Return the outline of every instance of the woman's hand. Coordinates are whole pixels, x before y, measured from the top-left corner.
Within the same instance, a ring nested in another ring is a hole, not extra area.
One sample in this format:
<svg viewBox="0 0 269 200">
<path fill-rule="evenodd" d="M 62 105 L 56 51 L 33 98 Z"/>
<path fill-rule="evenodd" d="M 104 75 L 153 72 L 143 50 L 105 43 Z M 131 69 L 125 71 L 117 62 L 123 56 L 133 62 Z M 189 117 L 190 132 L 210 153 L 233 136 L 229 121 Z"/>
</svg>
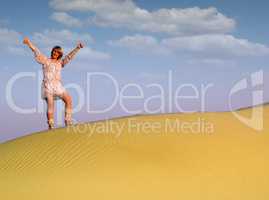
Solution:
<svg viewBox="0 0 269 200">
<path fill-rule="evenodd" d="M 40 54 L 40 51 L 36 48 L 38 47 L 34 47 L 36 46 L 30 41 L 28 37 L 26 37 L 23 39 L 23 43 L 26 44 L 36 55 L 39 51 Z"/>
<path fill-rule="evenodd" d="M 28 37 L 25 37 L 23 41 L 24 44 L 29 45 L 30 43 L 30 41 Z"/>
<path fill-rule="evenodd" d="M 79 48 L 83 48 L 84 46 L 84 44 L 80 42 L 78 42 L 77 47 Z"/>
</svg>

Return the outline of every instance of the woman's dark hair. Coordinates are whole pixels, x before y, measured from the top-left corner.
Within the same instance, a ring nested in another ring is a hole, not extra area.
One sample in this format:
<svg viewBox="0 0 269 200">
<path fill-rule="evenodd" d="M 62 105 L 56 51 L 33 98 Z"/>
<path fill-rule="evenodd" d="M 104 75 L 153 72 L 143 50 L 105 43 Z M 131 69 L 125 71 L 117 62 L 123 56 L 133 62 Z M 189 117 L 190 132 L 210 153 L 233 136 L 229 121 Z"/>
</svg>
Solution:
<svg viewBox="0 0 269 200">
<path fill-rule="evenodd" d="M 52 56 L 54 51 L 57 50 L 58 50 L 58 51 L 60 54 L 57 59 L 58 61 L 61 57 L 62 59 L 63 53 L 63 51 L 61 47 L 59 46 L 54 46 L 51 51 L 51 58 Z"/>
</svg>

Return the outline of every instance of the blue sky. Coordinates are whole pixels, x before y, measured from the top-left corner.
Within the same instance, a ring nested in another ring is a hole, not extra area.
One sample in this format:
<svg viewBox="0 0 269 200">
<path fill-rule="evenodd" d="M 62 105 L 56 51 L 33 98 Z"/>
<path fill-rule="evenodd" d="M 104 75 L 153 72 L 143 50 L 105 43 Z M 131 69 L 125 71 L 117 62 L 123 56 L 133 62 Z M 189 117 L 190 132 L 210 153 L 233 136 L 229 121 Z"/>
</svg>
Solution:
<svg viewBox="0 0 269 200">
<path fill-rule="evenodd" d="M 269 85 L 267 84 L 269 56 L 269 30 L 266 22 L 269 17 L 268 10 L 269 5 L 268 1 L 262 0 L 258 2 L 254 1 L 208 0 L 202 1 L 150 0 L 146 1 L 118 0 L 82 0 L 80 5 L 74 0 L 28 1 L 26 2 L 11 0 L 1 4 L 0 21 L 0 50 L 1 54 L 0 71 L 0 96 L 1 121 L 10 125 L 0 128 L 0 141 L 12 138 L 35 131 L 46 129 L 46 122 L 45 113 L 37 112 L 28 115 L 15 112 L 7 102 L 6 86 L 13 76 L 22 72 L 31 72 L 37 74 L 42 69 L 34 60 L 31 51 L 21 44 L 22 38 L 27 35 L 40 49 L 44 54 L 49 55 L 50 49 L 55 45 L 62 45 L 66 53 L 74 48 L 78 39 L 87 45 L 62 72 L 63 81 L 65 85 L 71 84 L 79 86 L 85 96 L 84 105 L 74 116 L 77 121 L 89 121 L 133 114 L 124 111 L 118 101 L 114 109 L 101 114 L 94 114 L 87 112 L 87 101 L 86 97 L 90 92 L 91 103 L 90 108 L 99 108 L 112 103 L 115 93 L 111 80 L 97 78 L 93 80 L 93 88 L 87 88 L 87 73 L 100 72 L 111 75 L 119 84 L 121 89 L 128 84 L 136 84 L 143 89 L 144 99 L 128 100 L 125 103 L 129 110 L 137 110 L 137 113 L 147 113 L 143 107 L 147 97 L 158 94 L 158 90 L 151 90 L 148 86 L 152 84 L 159 84 L 168 92 L 168 75 L 170 70 L 173 76 L 173 93 L 181 84 L 190 84 L 199 89 L 204 85 L 214 84 L 208 93 L 205 105 L 205 111 L 220 111 L 228 109 L 228 95 L 231 88 L 240 80 L 259 70 L 264 70 L 264 102 L 269 102 L 269 96 L 266 91 Z M 29 78 L 19 80 L 12 92 L 14 101 L 22 108 L 37 108 L 41 101 L 38 92 L 40 80 Z M 251 88 L 236 95 L 234 102 L 234 108 L 252 105 Z M 201 111 L 201 99 L 193 100 L 185 100 L 180 101 L 182 109 L 190 111 Z M 170 110 L 167 99 L 170 94 L 165 94 L 164 109 L 160 110 L 156 109 L 156 112 L 178 112 L 177 106 L 173 104 Z M 69 89 L 73 97 L 75 106 L 80 102 L 80 97 L 74 89 Z M 129 95 L 139 95 L 138 88 L 130 88 L 125 92 Z M 182 92 L 186 95 L 193 95 L 193 88 L 187 88 Z M 160 101 L 152 101 L 151 108 L 158 108 Z M 58 101 L 58 110 L 63 110 L 62 104 Z"/>
</svg>

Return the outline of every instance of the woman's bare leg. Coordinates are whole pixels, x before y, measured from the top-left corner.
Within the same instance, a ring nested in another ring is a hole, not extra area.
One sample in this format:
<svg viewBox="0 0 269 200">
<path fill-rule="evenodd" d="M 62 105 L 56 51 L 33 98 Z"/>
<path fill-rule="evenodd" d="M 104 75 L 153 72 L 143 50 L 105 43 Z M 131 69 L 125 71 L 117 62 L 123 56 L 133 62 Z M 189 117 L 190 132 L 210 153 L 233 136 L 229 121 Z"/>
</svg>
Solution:
<svg viewBox="0 0 269 200">
<path fill-rule="evenodd" d="M 64 100 L 65 106 L 65 125 L 67 126 L 72 124 L 72 98 L 69 94 L 68 92 L 65 92 L 62 97 L 63 102 Z"/>
<path fill-rule="evenodd" d="M 54 128 L 54 100 L 52 95 L 48 95 L 46 99 L 47 105 L 47 118 L 48 128 L 50 129 Z"/>
</svg>

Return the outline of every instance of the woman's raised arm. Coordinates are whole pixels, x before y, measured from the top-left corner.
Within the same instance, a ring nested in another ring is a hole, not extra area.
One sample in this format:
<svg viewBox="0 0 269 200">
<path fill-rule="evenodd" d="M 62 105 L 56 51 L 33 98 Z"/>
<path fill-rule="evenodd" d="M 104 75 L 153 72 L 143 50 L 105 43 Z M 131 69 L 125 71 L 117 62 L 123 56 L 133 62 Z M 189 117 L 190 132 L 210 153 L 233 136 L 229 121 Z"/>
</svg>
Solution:
<svg viewBox="0 0 269 200">
<path fill-rule="evenodd" d="M 23 43 L 27 45 L 34 53 L 36 61 L 41 64 L 45 64 L 47 60 L 47 57 L 43 55 L 37 47 L 30 41 L 28 37 L 25 37 L 23 41 Z"/>
<path fill-rule="evenodd" d="M 83 44 L 79 42 L 76 47 L 77 48 L 75 48 L 62 59 L 62 65 L 63 67 L 73 59 L 75 55 L 80 49 L 84 47 L 84 46 Z"/>
</svg>

